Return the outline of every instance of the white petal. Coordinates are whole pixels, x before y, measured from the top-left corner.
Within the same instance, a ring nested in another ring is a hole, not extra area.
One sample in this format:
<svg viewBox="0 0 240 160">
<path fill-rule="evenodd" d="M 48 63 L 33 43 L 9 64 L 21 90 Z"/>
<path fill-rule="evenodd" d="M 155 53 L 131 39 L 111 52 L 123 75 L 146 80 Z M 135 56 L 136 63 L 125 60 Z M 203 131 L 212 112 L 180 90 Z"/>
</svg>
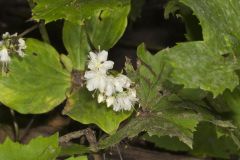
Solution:
<svg viewBox="0 0 240 160">
<path fill-rule="evenodd" d="M 119 92 L 123 92 L 123 87 L 121 83 L 121 82 L 118 81 L 118 79 L 115 79 L 114 83 L 116 91 Z"/>
<path fill-rule="evenodd" d="M 105 89 L 106 85 L 106 78 L 102 76 L 101 78 L 99 75 L 98 80 L 98 82 L 96 82 L 98 87 L 97 87 L 101 93 L 103 93 Z"/>
<path fill-rule="evenodd" d="M 26 49 L 26 45 L 24 39 L 23 38 L 19 38 L 18 40 L 19 44 L 18 45 L 19 49 Z"/>
<path fill-rule="evenodd" d="M 17 52 L 20 57 L 24 57 L 25 55 L 25 53 L 20 49 L 18 49 Z"/>
<path fill-rule="evenodd" d="M 102 50 L 102 51 L 98 53 L 98 60 L 101 62 L 103 62 L 107 60 L 108 56 L 108 52 L 104 50 Z"/>
<path fill-rule="evenodd" d="M 112 61 L 105 61 L 102 65 L 101 63 L 100 69 L 108 70 L 113 68 L 114 64 L 114 62 Z"/>
<path fill-rule="evenodd" d="M 108 96 L 106 100 L 107 106 L 108 107 L 109 107 L 115 103 L 115 97 L 111 96 L 109 98 Z"/>
<path fill-rule="evenodd" d="M 89 79 L 95 78 L 97 73 L 93 71 L 86 71 L 84 75 L 84 78 Z"/>
<path fill-rule="evenodd" d="M 87 81 L 87 85 L 86 86 L 89 91 L 92 91 L 96 89 L 96 87 L 94 79 L 89 80 Z"/>
<path fill-rule="evenodd" d="M 99 94 L 98 97 L 98 103 L 100 103 L 104 101 L 105 100 L 105 96 L 103 94 Z"/>
<path fill-rule="evenodd" d="M 8 56 L 8 51 L 5 47 L 1 50 L 0 51 L 0 61 L 3 62 L 8 62 L 6 63 L 10 62 L 11 59 L 9 55 Z"/>
<path fill-rule="evenodd" d="M 93 52 L 89 52 L 89 57 L 92 61 L 92 59 L 96 59 L 97 57 L 97 55 Z"/>
</svg>

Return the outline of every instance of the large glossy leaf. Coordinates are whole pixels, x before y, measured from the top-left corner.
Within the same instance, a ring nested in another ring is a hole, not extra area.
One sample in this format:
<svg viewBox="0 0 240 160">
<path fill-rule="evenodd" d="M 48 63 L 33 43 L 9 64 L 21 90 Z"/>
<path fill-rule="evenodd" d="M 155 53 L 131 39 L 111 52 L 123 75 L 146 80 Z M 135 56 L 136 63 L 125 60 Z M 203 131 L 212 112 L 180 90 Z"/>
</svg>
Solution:
<svg viewBox="0 0 240 160">
<path fill-rule="evenodd" d="M 6 139 L 5 142 L 2 144 L 0 144 L 0 159 L 5 160 L 55 160 L 60 150 L 60 148 L 58 146 L 58 135 L 55 135 L 45 138 L 40 137 L 32 140 L 29 144 L 21 144 L 10 141 L 12 140 Z"/>
<path fill-rule="evenodd" d="M 26 56 L 22 59 L 18 58 L 14 58 L 11 62 L 10 67 L 10 71 L 8 76 L 1 77 L 0 82 L 0 101 L 7 106 L 22 113 L 42 113 L 47 112 L 55 107 L 61 103 L 66 98 L 65 93 L 68 88 L 70 88 L 71 82 L 70 73 L 67 72 L 62 66 L 59 59 L 59 55 L 55 49 L 49 45 L 40 41 L 32 39 L 27 39 L 27 45 Z"/>
<path fill-rule="evenodd" d="M 86 19 L 98 13 L 103 10 L 109 10 L 116 11 L 121 7 L 127 5 L 129 5 L 129 0 L 56 0 L 37 0 L 37 4 L 35 8 L 33 10 L 33 18 L 36 20 L 44 19 L 47 23 L 53 21 L 64 18 L 65 19 L 74 23 L 81 24 L 83 23 L 84 19 Z"/>
<path fill-rule="evenodd" d="M 69 116 L 73 119 L 79 122 L 84 124 L 88 124 L 93 123 L 97 125 L 104 131 L 107 133 L 112 134 L 118 129 L 120 123 L 131 115 L 132 112 L 116 112 L 111 109 L 113 108 L 107 108 L 106 104 L 99 104 L 96 100 L 96 99 L 92 97 L 91 93 L 84 88 L 77 93 L 76 93 L 69 98 L 67 102 L 67 107 L 69 108 L 73 108 L 66 114 Z"/>
</svg>

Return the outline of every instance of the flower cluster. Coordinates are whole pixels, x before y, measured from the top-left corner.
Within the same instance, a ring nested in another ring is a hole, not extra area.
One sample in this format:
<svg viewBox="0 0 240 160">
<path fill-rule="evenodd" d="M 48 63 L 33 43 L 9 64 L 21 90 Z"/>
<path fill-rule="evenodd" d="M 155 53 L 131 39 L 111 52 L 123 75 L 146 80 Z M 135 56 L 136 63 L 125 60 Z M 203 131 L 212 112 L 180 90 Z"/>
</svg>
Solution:
<svg viewBox="0 0 240 160">
<path fill-rule="evenodd" d="M 90 52 L 89 55 L 90 61 L 89 59 L 88 68 L 89 70 L 85 72 L 86 86 L 89 91 L 97 91 L 98 95 L 98 101 L 99 103 L 106 102 L 108 108 L 112 106 L 114 111 L 127 110 L 131 110 L 134 106 L 135 104 L 138 100 L 136 96 L 136 90 L 132 87 L 132 83 L 130 79 L 126 76 L 122 74 L 118 74 L 117 76 L 113 76 L 113 75 L 109 73 L 109 70 L 113 68 L 114 62 L 109 60 L 107 60 L 108 55 L 107 51 L 104 50 L 98 53 Z"/>
<path fill-rule="evenodd" d="M 11 55 L 16 54 L 21 57 L 24 57 L 24 51 L 26 48 L 25 42 L 23 38 L 18 38 L 17 33 L 11 35 L 7 32 L 2 35 L 2 40 L 0 42 L 0 61 L 2 65 L 2 70 L 5 71 L 7 70 L 8 63 L 11 61 Z"/>
</svg>

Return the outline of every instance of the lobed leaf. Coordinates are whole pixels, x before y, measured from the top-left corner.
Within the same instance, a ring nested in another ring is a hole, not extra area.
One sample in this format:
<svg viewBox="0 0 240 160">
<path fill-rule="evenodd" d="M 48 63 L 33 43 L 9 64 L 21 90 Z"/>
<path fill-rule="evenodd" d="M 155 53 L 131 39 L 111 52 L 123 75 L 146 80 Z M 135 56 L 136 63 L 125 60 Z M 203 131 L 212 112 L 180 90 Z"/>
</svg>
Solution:
<svg viewBox="0 0 240 160">
<path fill-rule="evenodd" d="M 33 18 L 38 21 L 41 19 L 44 19 L 46 23 L 60 19 L 64 19 L 77 24 L 83 24 L 83 20 L 90 18 L 97 13 L 101 12 L 103 10 L 107 10 L 114 11 L 126 5 L 129 5 L 129 0 L 77 0 L 37 0 L 37 4 L 33 10 L 32 9 L 33 14 Z"/>
</svg>

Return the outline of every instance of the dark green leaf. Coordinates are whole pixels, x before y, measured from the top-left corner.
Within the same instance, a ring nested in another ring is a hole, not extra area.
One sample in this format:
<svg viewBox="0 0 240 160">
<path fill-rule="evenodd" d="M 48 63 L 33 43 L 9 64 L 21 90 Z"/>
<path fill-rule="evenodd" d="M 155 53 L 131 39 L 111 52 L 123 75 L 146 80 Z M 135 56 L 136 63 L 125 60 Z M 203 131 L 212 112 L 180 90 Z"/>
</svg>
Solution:
<svg viewBox="0 0 240 160">
<path fill-rule="evenodd" d="M 45 19 L 46 23 L 60 19 L 64 18 L 65 19 L 74 23 L 81 24 L 83 24 L 83 21 L 95 15 L 103 10 L 117 11 L 120 8 L 126 6 L 124 5 L 129 5 L 129 0 L 107 0 L 109 1 L 103 0 L 51 0 L 38 0 L 37 3 L 36 7 L 32 10 L 33 12 L 33 18 L 36 20 Z"/>
<path fill-rule="evenodd" d="M 76 155 L 88 153 L 90 152 L 89 148 L 85 146 L 76 144 L 72 144 L 69 146 L 65 146 L 61 147 L 60 157 L 61 156 L 72 155 Z"/>
</svg>

